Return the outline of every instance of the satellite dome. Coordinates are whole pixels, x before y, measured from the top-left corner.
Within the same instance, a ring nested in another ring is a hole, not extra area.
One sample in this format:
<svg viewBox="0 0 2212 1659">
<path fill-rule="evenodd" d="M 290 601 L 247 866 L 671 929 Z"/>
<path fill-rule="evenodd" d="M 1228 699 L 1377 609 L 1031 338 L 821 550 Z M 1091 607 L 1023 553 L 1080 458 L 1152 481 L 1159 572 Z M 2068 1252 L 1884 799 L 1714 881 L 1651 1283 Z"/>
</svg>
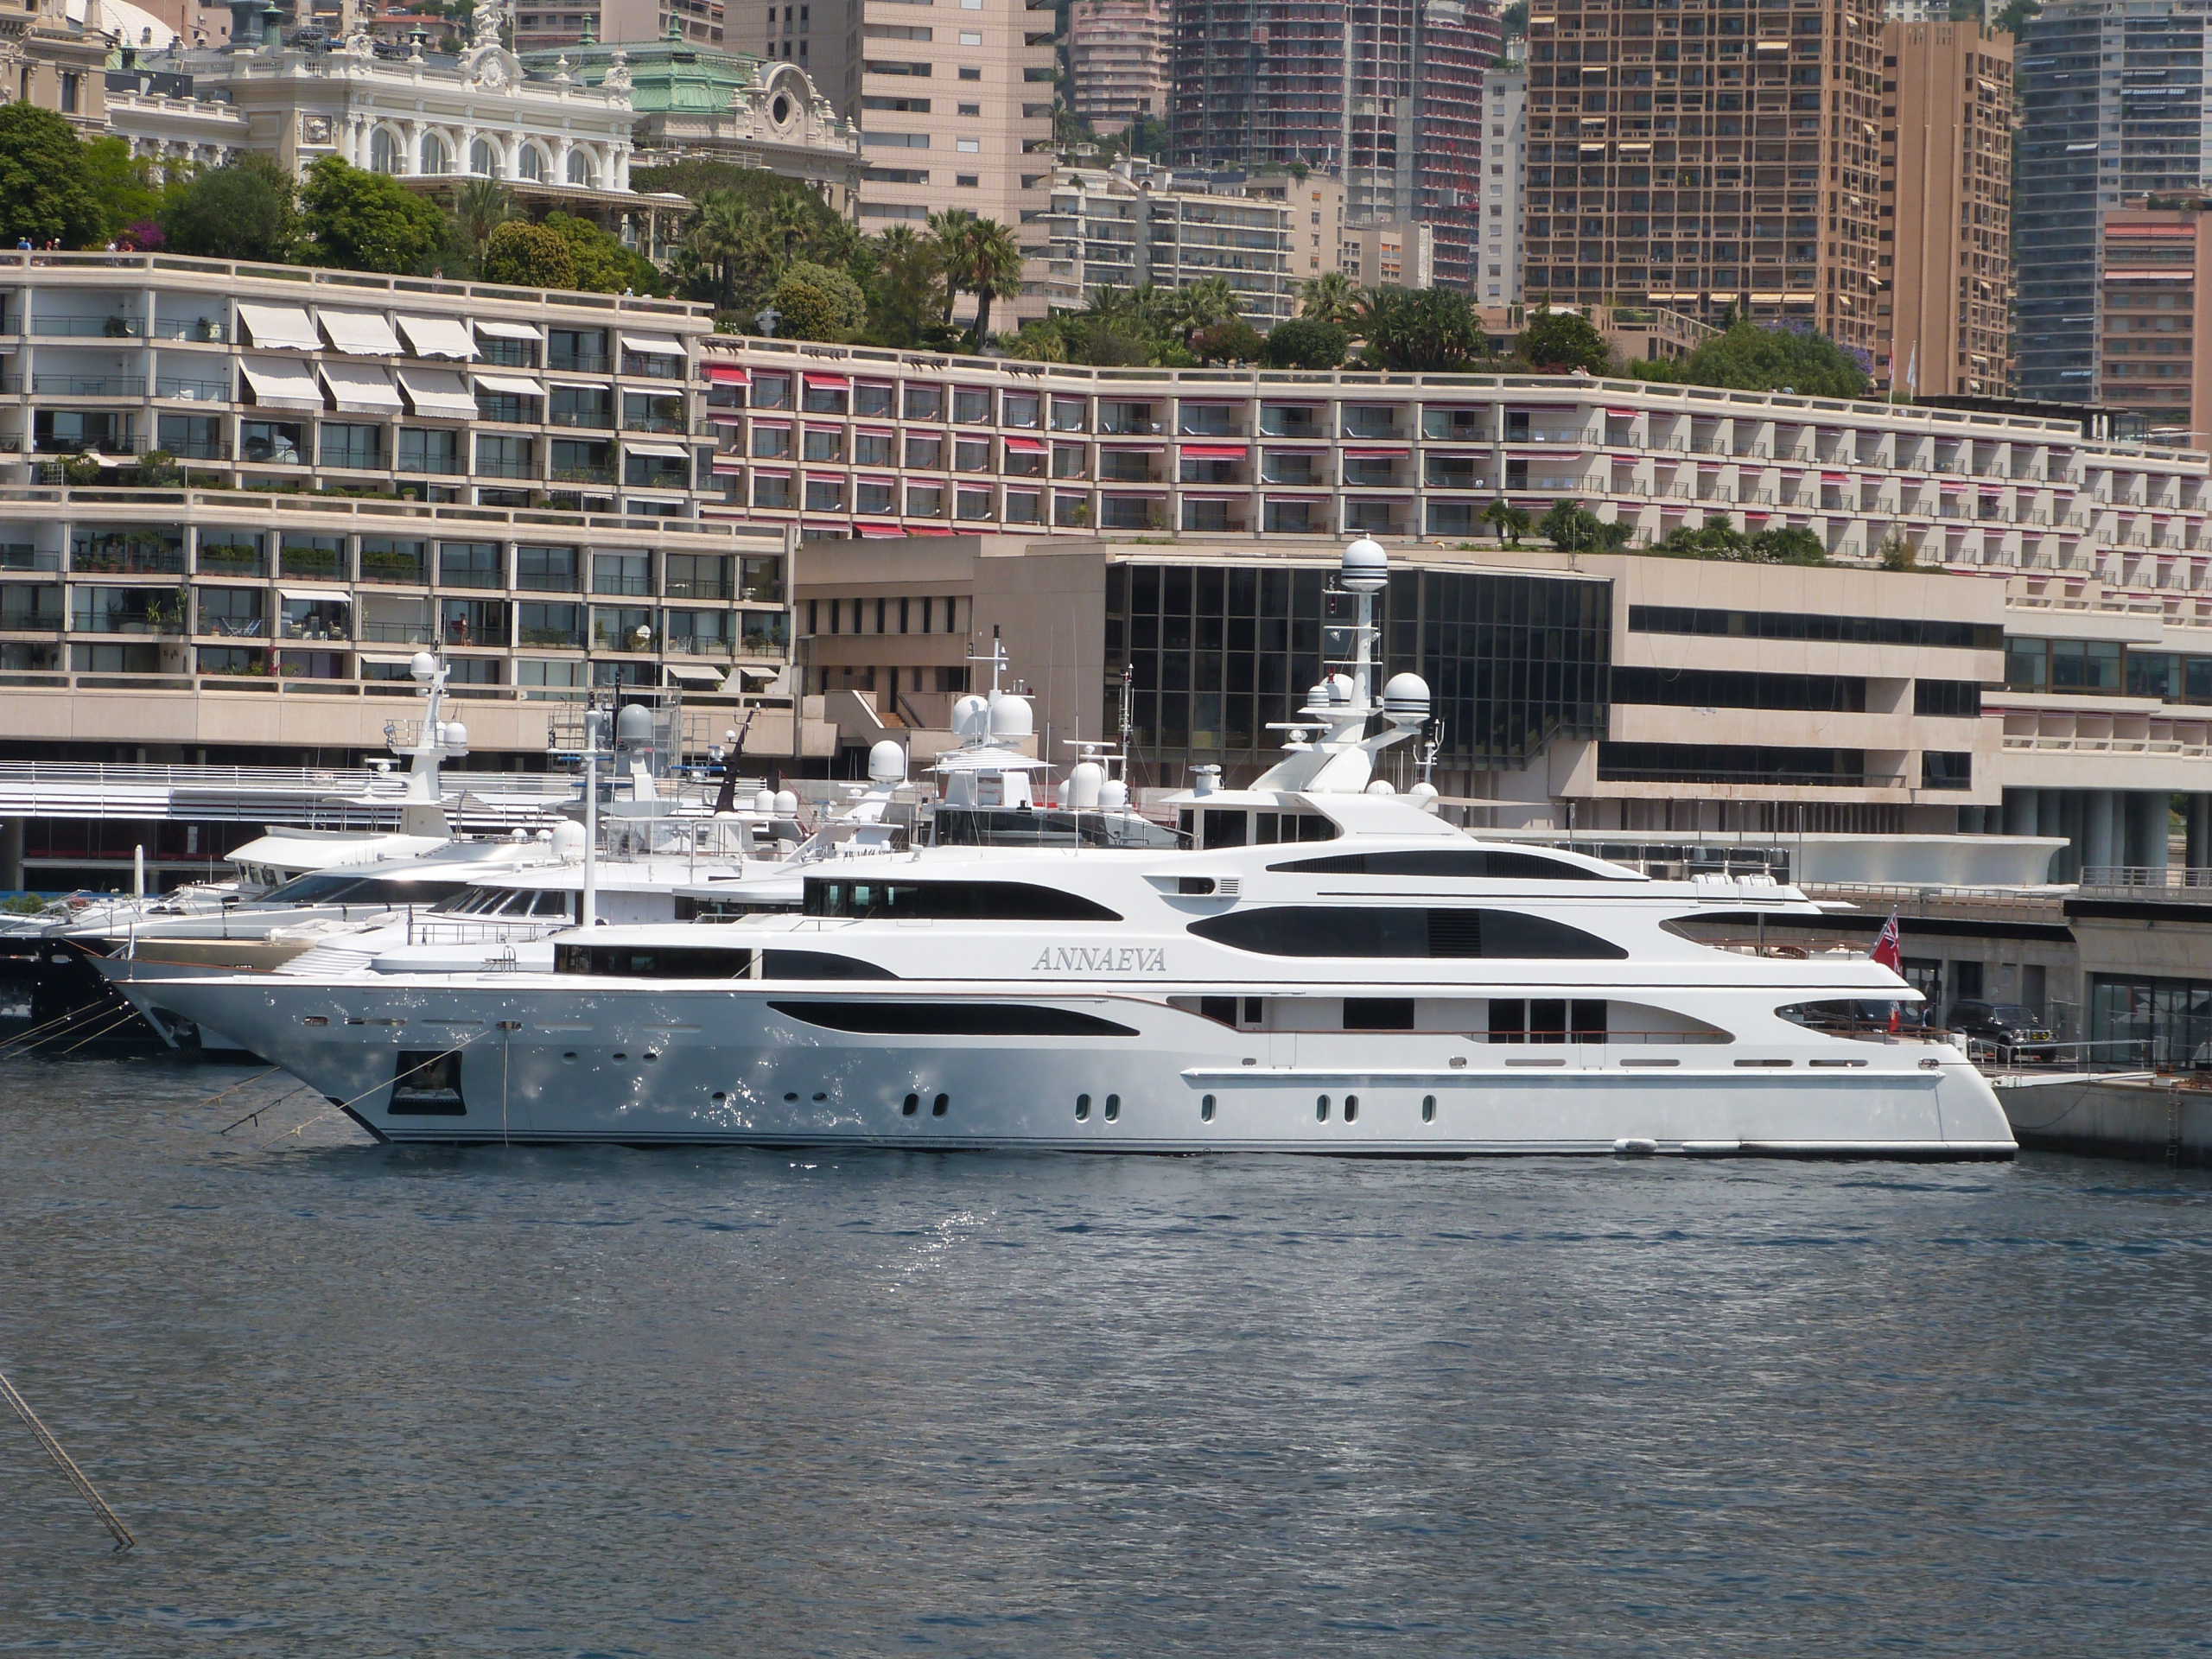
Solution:
<svg viewBox="0 0 2212 1659">
<path fill-rule="evenodd" d="M 779 817 L 794 817 L 798 810 L 798 799 L 794 791 L 784 790 L 777 792 L 773 798 L 774 812 Z"/>
<path fill-rule="evenodd" d="M 410 676 L 418 682 L 427 683 L 435 676 L 436 665 L 435 658 L 429 652 L 420 652 L 413 655 L 410 664 Z"/>
<path fill-rule="evenodd" d="M 1440 792 L 1433 783 L 1424 779 L 1414 784 L 1407 792 L 1408 798 L 1416 804 L 1425 811 L 1435 811 Z"/>
<path fill-rule="evenodd" d="M 441 740 L 445 747 L 456 751 L 466 751 L 468 742 L 468 732 L 464 723 L 458 721 L 452 721 L 442 724 Z"/>
<path fill-rule="evenodd" d="M 1391 796 L 1396 793 L 1395 788 L 1388 779 L 1377 778 L 1372 780 L 1366 785 L 1364 792 L 1371 796 Z"/>
<path fill-rule="evenodd" d="M 1384 687 L 1383 709 L 1385 715 L 1393 718 L 1418 721 L 1427 719 L 1430 711 L 1430 690 L 1425 681 L 1416 674 L 1407 672 L 1394 676 Z"/>
<path fill-rule="evenodd" d="M 1352 701 L 1356 687 L 1351 677 L 1340 673 L 1331 677 L 1327 683 L 1327 700 L 1330 703 L 1340 705 L 1348 704 Z"/>
<path fill-rule="evenodd" d="M 773 792 L 765 789 L 757 792 L 753 803 L 754 810 L 764 815 L 772 815 L 775 810 L 776 798 Z"/>
<path fill-rule="evenodd" d="M 955 736 L 963 741 L 987 736 L 989 730 L 989 704 L 983 697 L 971 694 L 957 700 L 952 709 L 952 730 Z"/>
<path fill-rule="evenodd" d="M 1344 587 L 1354 592 L 1372 593 L 1386 586 L 1388 579 L 1388 558 L 1384 549 L 1373 539 L 1363 537 L 1346 548 L 1340 567 L 1340 582 Z"/>
<path fill-rule="evenodd" d="M 1065 804 L 1073 810 L 1088 810 L 1098 809 L 1106 776 L 1104 768 L 1093 760 L 1086 759 L 1077 762 L 1070 771 Z"/>
<path fill-rule="evenodd" d="M 554 840 L 553 830 L 550 828 L 542 827 L 536 831 L 534 840 L 540 844 L 549 844 Z"/>
<path fill-rule="evenodd" d="M 524 828 L 518 826 L 512 830 L 509 838 L 511 842 L 518 843 L 526 843 L 530 838 L 529 831 Z"/>
<path fill-rule="evenodd" d="M 623 744 L 649 743 L 652 736 L 652 721 L 651 712 L 641 704 L 633 703 L 621 709 L 616 722 L 617 742 Z"/>
<path fill-rule="evenodd" d="M 1031 737 L 1033 731 L 1033 716 L 1028 699 L 1011 694 L 1002 694 L 994 697 L 988 705 L 990 735 L 995 741 L 1011 743 Z"/>
<path fill-rule="evenodd" d="M 1128 804 L 1128 785 L 1121 779 L 1109 778 L 1100 784 L 1098 803 L 1101 810 L 1118 811 L 1125 810 Z"/>
<path fill-rule="evenodd" d="M 906 766 L 906 752 L 897 741 L 887 739 L 876 742 L 870 749 L 867 772 L 871 781 L 878 783 L 896 782 L 904 780 Z"/>
<path fill-rule="evenodd" d="M 585 843 L 585 831 L 582 825 L 571 820 L 565 820 L 552 827 L 550 833 L 551 851 L 557 856 L 566 858 L 580 856 L 583 853 Z"/>
<path fill-rule="evenodd" d="M 1326 709 L 1331 700 L 1330 687 L 1326 682 L 1316 684 L 1308 690 L 1304 706 L 1306 709 Z"/>
</svg>

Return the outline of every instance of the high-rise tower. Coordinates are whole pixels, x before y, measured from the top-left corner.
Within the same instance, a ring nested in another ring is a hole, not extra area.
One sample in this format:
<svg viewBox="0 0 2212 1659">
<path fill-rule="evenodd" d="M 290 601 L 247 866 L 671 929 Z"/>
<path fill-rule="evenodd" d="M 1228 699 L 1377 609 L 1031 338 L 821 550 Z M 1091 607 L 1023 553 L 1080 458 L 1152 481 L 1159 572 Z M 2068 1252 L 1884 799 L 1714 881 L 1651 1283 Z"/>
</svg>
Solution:
<svg viewBox="0 0 2212 1659">
<path fill-rule="evenodd" d="M 1473 283 L 1482 158 L 1482 77 L 1499 47 L 1496 11 L 1450 0 L 1391 0 L 1352 9 L 1332 0 L 1179 0 L 1174 10 L 1172 107 L 1174 157 L 1186 163 L 1255 169 L 1300 163 L 1339 173 L 1344 187 L 1346 221 L 1418 220 L 1434 226 L 1437 282 L 1465 289 Z"/>
<path fill-rule="evenodd" d="M 1732 310 L 1766 321 L 1810 322 L 1849 347 L 1874 348 L 1883 8 L 1878 0 L 1844 0 L 1826 7 L 1794 0 L 1691 0 L 1662 11 L 1626 0 L 1558 0 L 1529 16 L 1529 101 L 1524 287 L 1526 299 L 1587 304 L 1656 303 L 1715 323 Z"/>
</svg>

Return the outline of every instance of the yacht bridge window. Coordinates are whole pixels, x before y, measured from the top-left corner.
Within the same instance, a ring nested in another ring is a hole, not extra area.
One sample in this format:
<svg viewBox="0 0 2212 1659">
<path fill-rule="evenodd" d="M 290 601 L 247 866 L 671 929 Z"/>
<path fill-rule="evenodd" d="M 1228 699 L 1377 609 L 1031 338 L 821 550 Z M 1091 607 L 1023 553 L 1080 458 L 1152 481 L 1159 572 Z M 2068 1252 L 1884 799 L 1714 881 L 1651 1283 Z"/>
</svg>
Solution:
<svg viewBox="0 0 2212 1659">
<path fill-rule="evenodd" d="M 1028 920 L 1116 922 L 1123 919 L 1117 913 L 1082 896 L 1028 883 L 991 881 L 899 881 L 809 879 L 804 882 L 804 914 L 816 917 L 863 919 Z"/>
<path fill-rule="evenodd" d="M 1609 879 L 1604 873 L 1541 853 L 1506 849 L 1438 848 L 1339 854 L 1269 865 L 1272 873 L 1461 879 L 1518 879 L 1596 880 Z"/>
<path fill-rule="evenodd" d="M 367 906 L 387 906 L 414 905 L 427 908 L 436 906 L 464 889 L 465 882 L 384 878 L 320 872 L 298 877 L 258 899 L 257 904 Z"/>
<path fill-rule="evenodd" d="M 1240 911 L 1194 921 L 1188 932 L 1230 947 L 1258 954 L 1299 957 L 1480 958 L 1535 960 L 1623 960 L 1630 954 L 1624 948 L 1564 923 L 1526 912 L 1478 908 L 1287 906 Z"/>
<path fill-rule="evenodd" d="M 1187 844 L 1201 849 L 1327 841 L 1338 838 L 1341 832 L 1335 822 L 1319 813 L 1256 811 L 1243 808 L 1185 809 L 1179 813 L 1179 828 Z"/>
</svg>

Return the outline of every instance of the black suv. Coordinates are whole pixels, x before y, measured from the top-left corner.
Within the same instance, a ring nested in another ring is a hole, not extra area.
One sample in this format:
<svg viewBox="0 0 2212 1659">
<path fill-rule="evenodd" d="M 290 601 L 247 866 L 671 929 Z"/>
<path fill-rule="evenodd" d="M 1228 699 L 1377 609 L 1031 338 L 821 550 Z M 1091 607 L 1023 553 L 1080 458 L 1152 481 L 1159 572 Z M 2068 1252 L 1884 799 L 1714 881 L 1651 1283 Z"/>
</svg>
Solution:
<svg viewBox="0 0 2212 1659">
<path fill-rule="evenodd" d="M 2024 1005 L 1961 999 L 1952 1003 L 1948 1015 L 1948 1029 L 2006 1049 L 2014 1060 L 2053 1060 L 2058 1058 L 2054 1033 Z"/>
</svg>

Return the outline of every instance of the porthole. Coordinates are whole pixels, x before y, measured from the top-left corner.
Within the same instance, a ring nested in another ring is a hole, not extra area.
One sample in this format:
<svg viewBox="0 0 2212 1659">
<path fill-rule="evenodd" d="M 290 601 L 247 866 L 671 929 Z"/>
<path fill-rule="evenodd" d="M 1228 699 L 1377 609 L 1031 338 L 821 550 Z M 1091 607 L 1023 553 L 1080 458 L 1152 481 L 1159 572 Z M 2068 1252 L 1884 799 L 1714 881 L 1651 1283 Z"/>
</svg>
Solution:
<svg viewBox="0 0 2212 1659">
<path fill-rule="evenodd" d="M 902 1116 L 911 1117 L 916 1116 L 919 1104 L 919 1097 L 917 1094 L 909 1093 L 904 1098 L 901 1108 Z"/>
<path fill-rule="evenodd" d="M 1103 1116 L 1106 1122 L 1115 1122 L 1118 1120 L 1121 1108 L 1121 1102 L 1118 1094 L 1109 1094 L 1105 1099 Z"/>
<path fill-rule="evenodd" d="M 1201 1106 L 1201 1115 L 1202 1122 L 1210 1122 L 1214 1121 L 1216 1110 L 1216 1096 L 1211 1094 L 1203 1096 Z"/>
<path fill-rule="evenodd" d="M 941 1093 L 935 1096 L 931 1106 L 931 1114 L 933 1117 L 943 1117 L 946 1116 L 949 1109 L 949 1095 Z"/>
<path fill-rule="evenodd" d="M 788 1092 L 784 1095 L 783 1098 L 785 1103 L 796 1103 L 799 1097 L 796 1092 Z"/>
<path fill-rule="evenodd" d="M 660 1052 L 649 1050 L 645 1052 L 643 1056 L 644 1060 L 647 1062 L 657 1062 L 660 1056 Z"/>
<path fill-rule="evenodd" d="M 1317 1097 L 1316 1110 L 1317 1121 L 1326 1122 L 1330 1116 L 1331 1103 L 1329 1096 L 1322 1095 Z"/>
<path fill-rule="evenodd" d="M 1348 1095 L 1344 1101 L 1343 1113 L 1343 1121 L 1349 1124 L 1356 1121 L 1358 1110 L 1358 1100 L 1357 1096 Z"/>
<path fill-rule="evenodd" d="M 1089 1121 L 1091 1107 L 1091 1098 L 1087 1093 L 1077 1096 L 1075 1105 L 1074 1115 L 1077 1122 Z"/>
<path fill-rule="evenodd" d="M 1421 1120 L 1425 1122 L 1433 1122 L 1435 1117 L 1436 1109 L 1436 1097 L 1432 1095 L 1423 1096 L 1421 1109 Z"/>
<path fill-rule="evenodd" d="M 611 1058 L 616 1061 L 622 1061 L 626 1060 L 627 1057 L 626 1052 L 614 1052 Z"/>
<path fill-rule="evenodd" d="M 570 1051 L 563 1053 L 562 1058 L 564 1063 L 572 1063 L 577 1060 L 578 1055 L 576 1052 Z"/>
<path fill-rule="evenodd" d="M 816 1092 L 811 1096 L 812 1102 L 818 1103 L 825 1102 L 827 1098 L 826 1092 Z"/>
<path fill-rule="evenodd" d="M 718 1106 L 725 1103 L 728 1097 L 726 1092 L 717 1091 L 712 1095 L 712 1102 Z"/>
</svg>

